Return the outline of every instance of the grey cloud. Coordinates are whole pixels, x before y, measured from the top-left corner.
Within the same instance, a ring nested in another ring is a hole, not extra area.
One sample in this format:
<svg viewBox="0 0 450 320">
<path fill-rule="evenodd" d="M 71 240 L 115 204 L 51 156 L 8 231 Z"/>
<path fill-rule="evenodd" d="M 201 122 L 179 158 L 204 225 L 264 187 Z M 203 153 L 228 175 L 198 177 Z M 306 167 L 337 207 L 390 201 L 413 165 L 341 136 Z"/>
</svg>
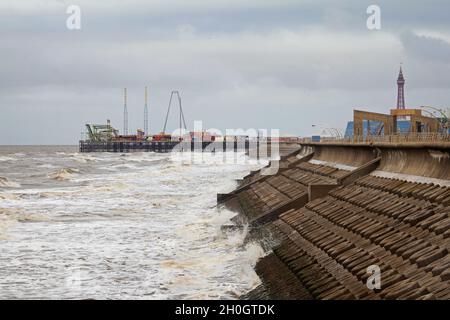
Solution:
<svg viewBox="0 0 450 320">
<path fill-rule="evenodd" d="M 450 43 L 442 39 L 436 37 L 426 36 L 419 36 L 412 32 L 404 32 L 401 36 L 402 43 L 406 51 L 416 58 L 427 61 L 442 62 L 446 64 L 450 64 Z"/>
<path fill-rule="evenodd" d="M 0 90 L 0 143 L 76 143 L 84 122 L 104 122 L 108 117 L 121 130 L 122 104 L 122 88 L 126 86 L 129 90 L 130 128 L 141 128 L 143 88 L 146 84 L 150 87 L 151 127 L 154 132 L 160 130 L 170 90 L 181 90 L 188 121 L 204 120 L 206 126 L 220 128 L 247 127 L 276 128 L 295 134 L 308 134 L 312 123 L 325 122 L 335 127 L 344 127 L 354 107 L 384 112 L 395 103 L 395 80 L 399 62 L 404 61 L 407 78 L 407 102 L 414 105 L 430 103 L 447 105 L 450 80 L 448 66 L 447 47 L 435 39 L 423 38 L 401 31 L 418 29 L 440 31 L 450 24 L 441 13 L 450 5 L 438 0 L 432 2 L 440 6 L 439 10 L 432 8 L 431 2 L 411 1 L 378 1 L 382 9 L 383 29 L 378 32 L 369 32 L 366 27 L 366 8 L 372 1 L 252 1 L 175 1 L 111 0 L 107 2 L 77 1 L 82 7 L 82 30 L 73 32 L 65 28 L 65 1 L 9 1 L 9 6 L 0 5 L 0 35 L 2 40 Z M 436 51 L 429 52 L 423 47 L 429 45 Z"/>
</svg>

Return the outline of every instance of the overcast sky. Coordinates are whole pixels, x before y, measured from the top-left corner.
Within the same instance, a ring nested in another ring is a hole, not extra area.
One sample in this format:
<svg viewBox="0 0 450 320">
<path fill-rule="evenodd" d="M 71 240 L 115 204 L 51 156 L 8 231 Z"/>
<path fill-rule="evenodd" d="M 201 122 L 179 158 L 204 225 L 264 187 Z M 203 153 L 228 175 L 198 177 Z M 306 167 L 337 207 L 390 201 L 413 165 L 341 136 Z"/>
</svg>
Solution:
<svg viewBox="0 0 450 320">
<path fill-rule="evenodd" d="M 396 105 L 396 79 L 400 62 L 403 62 L 406 81 L 406 103 L 408 107 L 427 105 L 450 107 L 450 1 L 398 1 L 226 0 L 0 0 L 0 144 L 77 144 L 85 123 L 105 123 L 108 118 L 122 131 L 123 88 L 128 87 L 130 132 L 143 127 L 144 86 L 149 86 L 150 129 L 153 133 L 161 131 L 171 90 L 181 91 L 186 120 L 191 128 L 195 120 L 203 120 L 205 128 L 276 128 L 287 134 L 306 135 L 312 132 L 312 124 L 344 129 L 354 108 L 385 112 Z M 375 3 L 381 7 L 381 31 L 368 31 L 366 7 Z M 70 30 L 66 28 L 67 8 L 71 3 L 81 7 L 81 30 Z M 174 113 L 168 127 L 173 130 L 177 124 Z"/>
</svg>

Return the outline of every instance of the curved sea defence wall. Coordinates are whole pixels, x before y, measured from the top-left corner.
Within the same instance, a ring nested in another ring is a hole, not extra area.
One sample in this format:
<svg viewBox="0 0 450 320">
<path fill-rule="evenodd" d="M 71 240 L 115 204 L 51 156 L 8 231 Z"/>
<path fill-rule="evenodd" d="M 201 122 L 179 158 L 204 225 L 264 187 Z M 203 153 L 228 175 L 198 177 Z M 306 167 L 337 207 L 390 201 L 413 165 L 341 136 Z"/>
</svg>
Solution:
<svg viewBox="0 0 450 320">
<path fill-rule="evenodd" d="M 378 157 L 379 151 L 375 148 L 356 147 L 344 146 L 346 147 L 338 146 L 327 146 L 317 145 L 313 147 L 314 151 L 314 159 L 331 163 L 335 163 L 340 164 L 357 167 L 361 166 L 370 161 Z"/>
<path fill-rule="evenodd" d="M 255 269 L 261 280 L 261 285 L 243 298 L 302 299 L 450 299 L 450 150 L 447 146 L 427 145 L 406 146 L 380 145 L 354 145 L 307 143 L 298 150 L 280 160 L 277 174 L 265 176 L 259 171 L 252 172 L 241 181 L 239 187 L 232 193 L 218 197 L 218 202 L 239 212 L 239 220 L 250 224 L 251 235 L 264 244 L 268 254 L 258 262 Z M 368 285 L 374 267 L 380 271 L 381 283 L 379 287 Z"/>
<path fill-rule="evenodd" d="M 383 148 L 382 151 L 381 163 L 379 169 L 383 171 L 413 175 L 441 179 L 446 180 L 450 180 L 450 151 L 443 149 L 424 148 L 410 149 Z"/>
</svg>

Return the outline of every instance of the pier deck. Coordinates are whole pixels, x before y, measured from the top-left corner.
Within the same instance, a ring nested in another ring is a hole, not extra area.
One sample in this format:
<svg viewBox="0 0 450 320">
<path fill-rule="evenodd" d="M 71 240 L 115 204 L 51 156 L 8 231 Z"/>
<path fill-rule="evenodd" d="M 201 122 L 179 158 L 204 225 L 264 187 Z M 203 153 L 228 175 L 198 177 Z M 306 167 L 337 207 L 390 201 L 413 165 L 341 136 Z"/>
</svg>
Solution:
<svg viewBox="0 0 450 320">
<path fill-rule="evenodd" d="M 176 148 L 181 151 L 185 151 L 189 150 L 194 151 L 198 150 L 215 152 L 213 151 L 243 151 L 248 152 L 252 145 L 248 141 L 244 142 L 231 141 L 227 142 L 197 142 L 191 141 L 187 142 L 169 141 L 95 141 L 83 140 L 79 142 L 79 148 L 80 152 L 118 152 L 122 153 L 135 152 L 157 152 L 162 153 L 169 152 Z M 259 147 L 259 142 L 253 144 Z"/>
</svg>

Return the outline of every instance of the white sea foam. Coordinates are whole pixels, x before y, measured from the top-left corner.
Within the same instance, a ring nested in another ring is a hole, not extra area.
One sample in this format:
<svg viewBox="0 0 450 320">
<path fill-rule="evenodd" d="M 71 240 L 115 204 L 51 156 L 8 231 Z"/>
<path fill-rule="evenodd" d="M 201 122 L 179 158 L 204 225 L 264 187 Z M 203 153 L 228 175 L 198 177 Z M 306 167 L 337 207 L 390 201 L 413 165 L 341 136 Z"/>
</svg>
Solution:
<svg viewBox="0 0 450 320">
<path fill-rule="evenodd" d="M 312 158 L 309 162 L 313 164 L 329 166 L 330 167 L 336 168 L 342 170 L 352 171 L 358 168 L 356 167 L 347 165 L 331 162 L 324 161 L 313 159 Z"/>
<path fill-rule="evenodd" d="M 0 162 L 14 161 L 17 159 L 10 157 L 4 156 L 0 156 Z"/>
<path fill-rule="evenodd" d="M 46 163 L 45 164 L 41 164 L 36 167 L 42 168 L 49 169 L 57 168 L 56 167 L 56 166 L 52 164 Z"/>
<path fill-rule="evenodd" d="M 137 169 L 137 166 L 133 164 L 129 163 L 120 163 L 122 164 L 113 165 L 111 168 L 122 170 L 127 169 Z"/>
<path fill-rule="evenodd" d="M 101 159 L 89 154 L 74 153 L 68 155 L 76 161 L 81 163 L 96 162 L 101 161 Z"/>
<path fill-rule="evenodd" d="M 442 161 L 448 159 L 450 156 L 450 154 L 448 152 L 444 152 L 436 150 L 428 150 L 428 152 L 432 158 L 438 160 L 438 161 Z"/>
</svg>

